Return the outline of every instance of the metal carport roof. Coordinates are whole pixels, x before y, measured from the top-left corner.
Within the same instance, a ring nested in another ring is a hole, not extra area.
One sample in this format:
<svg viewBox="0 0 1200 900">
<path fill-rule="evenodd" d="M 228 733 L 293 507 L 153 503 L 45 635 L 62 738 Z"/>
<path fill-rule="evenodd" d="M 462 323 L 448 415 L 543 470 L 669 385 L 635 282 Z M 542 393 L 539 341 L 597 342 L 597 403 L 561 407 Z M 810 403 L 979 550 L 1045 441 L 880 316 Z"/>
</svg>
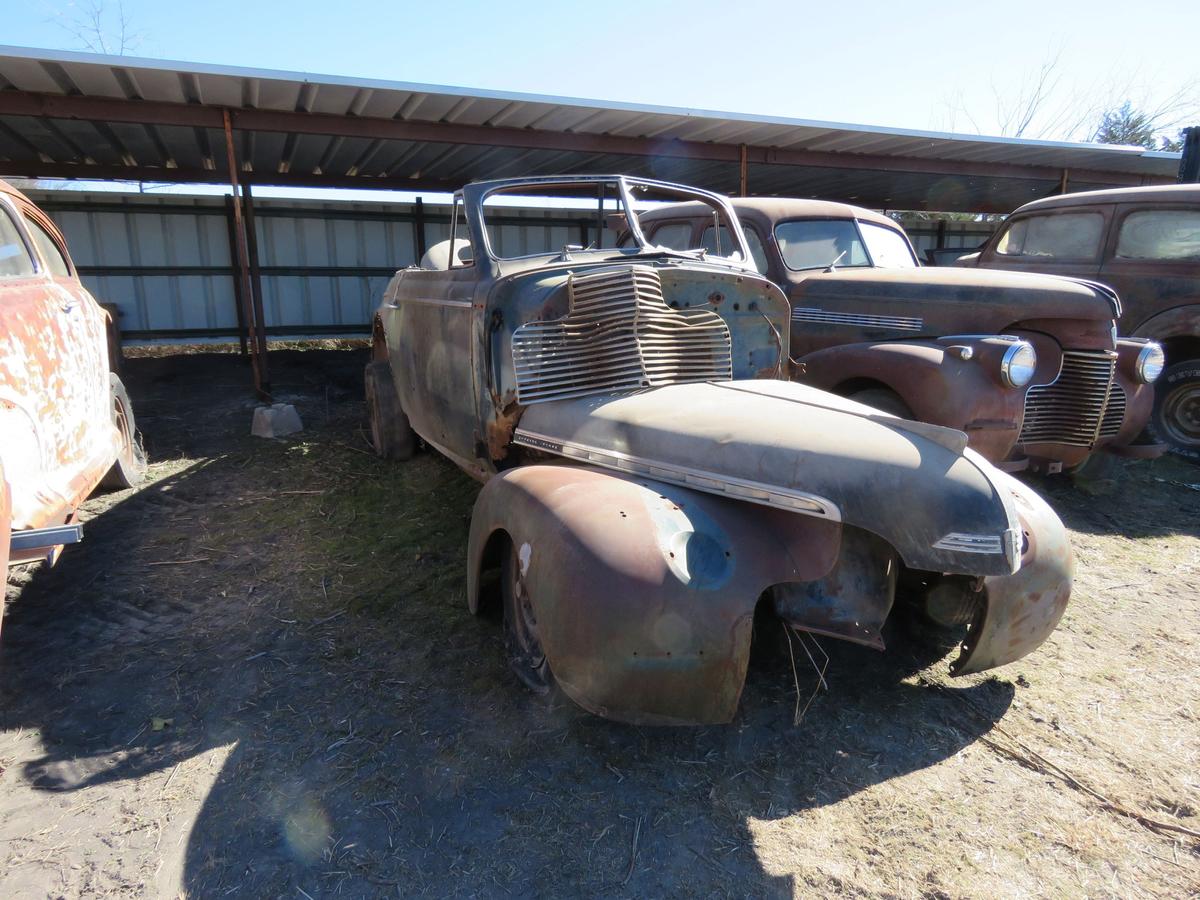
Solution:
<svg viewBox="0 0 1200 900">
<path fill-rule="evenodd" d="M 1180 155 L 1129 147 L 961 135 L 439 86 L 0 46 L 0 175 L 229 183 L 224 132 L 227 122 L 235 138 L 242 183 L 450 191 L 473 179 L 525 175 L 620 171 L 687 182 L 730 193 L 771 194 L 846 200 L 878 208 L 1007 212 L 1027 201 L 1061 191 L 1173 182 Z"/>
</svg>

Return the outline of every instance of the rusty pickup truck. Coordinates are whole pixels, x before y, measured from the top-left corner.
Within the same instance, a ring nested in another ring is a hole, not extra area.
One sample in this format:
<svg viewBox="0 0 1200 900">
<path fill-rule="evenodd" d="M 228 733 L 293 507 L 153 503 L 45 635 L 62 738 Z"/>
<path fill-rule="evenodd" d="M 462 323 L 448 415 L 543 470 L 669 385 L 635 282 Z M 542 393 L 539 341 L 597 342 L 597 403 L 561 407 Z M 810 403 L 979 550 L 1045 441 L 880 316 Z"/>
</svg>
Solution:
<svg viewBox="0 0 1200 900">
<path fill-rule="evenodd" d="M 145 463 L 127 393 L 118 376 L 110 368 L 111 318 L 80 282 L 62 235 L 48 217 L 18 191 L 0 181 L 0 572 L 8 565 L 42 559 L 55 560 L 63 545 L 80 540 L 82 529 L 75 521 L 77 508 L 97 486 L 129 487 L 141 479 Z"/>
<path fill-rule="evenodd" d="M 468 602 L 471 610 L 501 609 L 509 663 L 521 681 L 540 692 L 555 687 L 594 714 L 642 724 L 729 722 L 738 705 L 750 650 L 752 621 L 759 606 L 796 629 L 883 649 L 882 627 L 897 602 L 913 602 L 928 620 L 965 629 L 953 673 L 977 672 L 1021 658 L 1046 640 L 1065 610 L 1074 560 L 1063 525 L 1042 499 L 969 449 L 961 432 L 903 419 L 783 377 L 788 351 L 789 304 L 779 288 L 744 264 L 654 245 L 643 234 L 634 211 L 673 200 L 703 203 L 744 256 L 745 236 L 727 199 L 704 191 L 620 176 L 567 176 L 471 183 L 456 194 L 449 241 L 391 279 L 375 318 L 373 355 L 364 373 L 371 431 L 380 455 L 409 458 L 420 439 L 484 483 L 473 512 L 468 549 Z M 572 245 L 566 229 L 508 229 L 502 216 L 512 201 L 539 206 L 586 203 L 595 215 L 595 235 L 588 246 Z M 627 247 L 614 246 L 621 229 L 633 235 Z"/>
<path fill-rule="evenodd" d="M 785 290 L 791 303 L 791 350 L 794 378 L 893 413 L 966 432 L 969 446 L 1003 469 L 1054 472 L 1081 466 L 1095 449 L 1141 458 L 1161 455 L 1167 447 L 1156 441 L 1139 441 L 1154 404 L 1151 383 L 1162 369 L 1162 351 L 1154 342 L 1117 338 L 1114 323 L 1121 307 L 1114 291 L 1084 279 L 922 268 L 904 231 L 887 216 L 847 204 L 786 198 L 741 198 L 731 201 L 742 222 L 754 267 Z M 662 206 L 641 214 L 641 227 L 652 244 L 719 255 L 738 252 L 698 204 Z"/>
<path fill-rule="evenodd" d="M 1123 332 L 1160 343 L 1165 354 L 1165 370 L 1156 383 L 1151 430 L 1180 454 L 1200 460 L 1200 184 L 1181 184 L 1074 193 L 1035 201 L 1017 209 L 980 251 L 963 256 L 955 264 L 961 266 L 1058 274 L 1100 281 L 1118 291 L 1125 309 L 1120 322 Z"/>
</svg>

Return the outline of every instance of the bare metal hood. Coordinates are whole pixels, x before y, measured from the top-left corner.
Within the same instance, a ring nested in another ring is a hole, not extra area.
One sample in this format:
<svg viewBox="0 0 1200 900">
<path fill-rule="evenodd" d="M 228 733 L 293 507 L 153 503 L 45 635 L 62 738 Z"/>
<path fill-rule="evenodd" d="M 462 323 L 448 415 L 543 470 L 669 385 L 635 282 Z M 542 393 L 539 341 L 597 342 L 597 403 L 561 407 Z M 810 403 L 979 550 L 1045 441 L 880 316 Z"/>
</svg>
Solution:
<svg viewBox="0 0 1200 900">
<path fill-rule="evenodd" d="M 961 432 L 903 420 L 807 386 L 784 381 L 750 380 L 666 386 L 632 394 L 594 396 L 535 404 L 524 411 L 514 436 L 516 444 L 725 496 L 846 523 L 871 531 L 890 543 L 909 567 L 931 571 L 981 575 L 1010 575 L 1019 565 L 1020 530 L 1009 492 L 998 485 L 993 468 L 966 446 Z"/>
</svg>

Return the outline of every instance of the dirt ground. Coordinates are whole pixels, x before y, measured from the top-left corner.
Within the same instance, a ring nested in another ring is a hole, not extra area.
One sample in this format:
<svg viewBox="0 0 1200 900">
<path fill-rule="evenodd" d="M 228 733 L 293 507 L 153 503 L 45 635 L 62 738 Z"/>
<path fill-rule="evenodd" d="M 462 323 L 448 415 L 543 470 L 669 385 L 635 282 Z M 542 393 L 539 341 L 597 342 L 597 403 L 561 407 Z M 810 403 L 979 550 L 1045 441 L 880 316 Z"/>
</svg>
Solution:
<svg viewBox="0 0 1200 900">
<path fill-rule="evenodd" d="M 624 726 L 530 696 L 506 670 L 497 622 L 470 617 L 464 599 L 465 535 L 477 486 L 432 452 L 400 465 L 376 460 L 363 437 L 362 350 L 273 353 L 276 393 L 298 406 L 307 430 L 287 440 L 250 438 L 249 372 L 236 356 L 208 354 L 128 361 L 126 377 L 153 465 L 146 485 L 89 501 L 85 543 L 68 549 L 57 567 L 11 574 L 0 661 L 0 896 L 322 897 L 482 895 L 1001 897 L 1200 896 L 1200 840 L 1169 828 L 1200 829 L 1200 468 L 1175 459 L 1119 467 L 1110 482 L 1037 481 L 1071 529 L 1080 567 L 1073 601 L 1059 630 L 1035 655 L 991 674 L 949 681 L 946 660 L 929 661 L 896 629 L 886 654 L 829 641 L 828 687 L 793 726 L 797 694 L 790 665 L 756 659 L 737 719 L 727 727 L 661 729 Z M 817 681 L 807 662 L 798 671 L 802 702 Z"/>
</svg>

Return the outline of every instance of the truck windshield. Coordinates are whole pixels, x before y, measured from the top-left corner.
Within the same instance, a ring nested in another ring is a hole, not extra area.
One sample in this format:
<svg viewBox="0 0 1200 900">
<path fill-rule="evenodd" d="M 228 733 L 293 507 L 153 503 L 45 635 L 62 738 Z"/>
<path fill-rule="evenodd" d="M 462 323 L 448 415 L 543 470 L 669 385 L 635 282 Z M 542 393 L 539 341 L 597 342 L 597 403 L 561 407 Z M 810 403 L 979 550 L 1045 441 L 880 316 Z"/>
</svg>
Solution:
<svg viewBox="0 0 1200 900">
<path fill-rule="evenodd" d="M 802 270 L 821 268 L 877 267 L 882 268 L 916 268 L 918 263 L 906 238 L 895 230 L 868 222 L 845 219 L 787 220 L 776 225 L 775 234 L 782 258 L 789 269 Z"/>
<path fill-rule="evenodd" d="M 870 266 L 871 262 L 854 220 L 827 219 L 819 220 L 810 219 L 779 222 L 775 227 L 775 238 L 785 265 L 791 270 L 802 270 L 828 267 L 835 263 L 837 268 Z"/>
</svg>

